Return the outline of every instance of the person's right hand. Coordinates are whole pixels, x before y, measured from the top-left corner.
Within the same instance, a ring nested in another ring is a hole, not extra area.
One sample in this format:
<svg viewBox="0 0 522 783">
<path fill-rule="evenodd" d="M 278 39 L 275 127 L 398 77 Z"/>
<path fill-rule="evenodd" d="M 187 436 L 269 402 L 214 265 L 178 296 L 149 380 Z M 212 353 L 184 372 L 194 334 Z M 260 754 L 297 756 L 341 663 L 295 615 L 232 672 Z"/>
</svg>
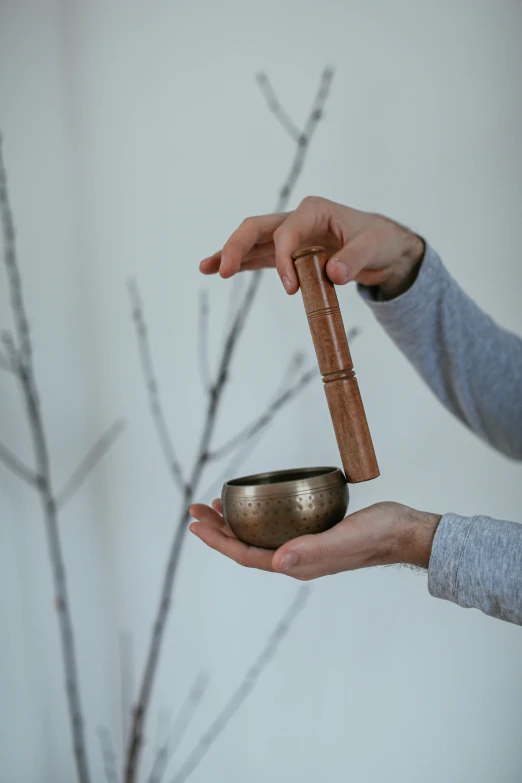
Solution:
<svg viewBox="0 0 522 783">
<path fill-rule="evenodd" d="M 409 288 L 416 276 L 425 248 L 423 240 L 405 227 L 382 216 L 364 212 L 318 197 L 308 197 L 292 212 L 247 218 L 230 237 L 221 250 L 201 262 L 200 269 L 204 274 L 220 273 L 223 278 L 228 278 L 240 271 L 276 267 L 287 293 L 294 294 L 299 287 L 292 254 L 306 246 L 320 245 L 325 247 L 329 256 L 326 272 L 333 283 L 339 286 L 353 280 L 367 286 L 379 286 L 383 298 L 393 298 Z"/>
</svg>

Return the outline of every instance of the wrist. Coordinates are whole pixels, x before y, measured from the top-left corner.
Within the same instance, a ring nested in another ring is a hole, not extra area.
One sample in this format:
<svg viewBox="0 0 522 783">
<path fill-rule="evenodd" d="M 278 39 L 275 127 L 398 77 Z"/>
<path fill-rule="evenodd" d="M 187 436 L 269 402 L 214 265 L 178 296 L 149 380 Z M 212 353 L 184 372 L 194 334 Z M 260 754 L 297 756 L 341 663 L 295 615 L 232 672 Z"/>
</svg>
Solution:
<svg viewBox="0 0 522 783">
<path fill-rule="evenodd" d="M 427 569 L 429 565 L 434 537 L 442 516 L 437 514 L 418 511 L 414 509 L 409 509 L 405 523 L 405 534 L 402 543 L 399 562 Z"/>
<path fill-rule="evenodd" d="M 399 226 L 401 233 L 399 244 L 399 251 L 396 259 L 390 267 L 389 274 L 379 287 L 379 298 L 383 300 L 390 300 L 399 296 L 404 293 L 412 286 L 416 279 L 425 253 L 425 242 L 421 237 Z"/>
</svg>

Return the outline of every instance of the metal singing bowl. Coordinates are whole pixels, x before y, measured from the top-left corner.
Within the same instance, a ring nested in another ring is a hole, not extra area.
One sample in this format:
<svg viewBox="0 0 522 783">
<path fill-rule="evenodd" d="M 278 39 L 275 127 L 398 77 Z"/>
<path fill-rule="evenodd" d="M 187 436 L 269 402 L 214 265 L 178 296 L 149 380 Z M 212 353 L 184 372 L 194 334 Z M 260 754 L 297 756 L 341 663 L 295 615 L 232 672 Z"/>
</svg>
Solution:
<svg viewBox="0 0 522 783">
<path fill-rule="evenodd" d="M 302 535 L 319 533 L 329 529 L 344 518 L 348 504 L 348 486 L 341 470 L 333 467 L 314 467 L 257 474 L 235 479 L 224 484 L 222 492 L 222 509 L 225 520 L 234 534 L 243 542 L 255 546 L 270 549 L 276 549 L 289 540 Z"/>
</svg>

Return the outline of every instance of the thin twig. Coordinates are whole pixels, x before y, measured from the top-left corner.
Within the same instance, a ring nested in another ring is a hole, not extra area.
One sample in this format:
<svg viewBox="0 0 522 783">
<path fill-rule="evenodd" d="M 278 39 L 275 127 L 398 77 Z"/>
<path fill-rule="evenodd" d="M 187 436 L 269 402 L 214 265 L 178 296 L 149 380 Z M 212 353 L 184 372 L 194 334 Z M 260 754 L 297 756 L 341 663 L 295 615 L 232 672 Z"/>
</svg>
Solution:
<svg viewBox="0 0 522 783">
<path fill-rule="evenodd" d="M 1 335 L 0 339 L 4 346 L 6 354 L 5 361 L 8 365 L 3 369 L 7 369 L 17 375 L 19 374 L 20 360 L 13 335 L 8 330 L 4 330 Z"/>
<path fill-rule="evenodd" d="M 222 395 L 229 377 L 230 368 L 237 344 L 243 331 L 261 280 L 261 271 L 254 271 L 251 276 L 226 337 L 215 381 L 210 391 L 203 428 L 197 453 L 189 479 L 184 485 L 182 505 L 166 565 L 157 609 L 137 701 L 134 709 L 125 763 L 124 783 L 136 783 L 145 722 L 155 678 L 167 620 L 169 615 L 176 572 L 190 518 L 189 507 L 195 498 L 202 475 L 209 462 L 209 451 Z M 286 180 L 279 193 L 275 211 L 280 212 L 285 210 L 303 167 L 307 151 L 323 112 L 333 74 L 332 70 L 327 68 L 324 72 L 307 121 L 297 143 L 295 155 Z M 163 426 L 158 427 L 157 404 L 159 394 L 151 364 L 144 319 L 137 289 L 131 287 L 131 298 L 134 304 L 134 317 L 142 361 L 142 370 L 149 394 L 149 404 L 154 418 L 159 439 L 161 443 L 167 428 Z M 169 452 L 163 449 L 170 466 Z M 175 484 L 180 485 L 178 477 Z"/>
<path fill-rule="evenodd" d="M 176 454 L 161 403 L 159 388 L 153 365 L 149 342 L 147 325 L 144 319 L 142 302 L 136 281 L 129 281 L 128 288 L 132 306 L 132 312 L 135 325 L 142 370 L 146 383 L 150 408 L 159 441 L 166 461 L 172 476 L 179 489 L 184 492 L 186 487 L 182 469 Z"/>
<path fill-rule="evenodd" d="M 254 449 L 263 433 L 264 429 L 260 429 L 259 431 L 234 450 L 232 458 L 227 462 L 224 468 L 206 489 L 201 494 L 202 502 L 206 502 L 207 499 L 212 499 L 216 493 L 220 491 L 223 484 L 230 476 L 235 475 L 236 468 L 243 464 L 248 456 Z M 290 361 L 277 388 L 274 401 L 289 388 L 294 378 L 295 374 L 302 366 L 305 360 L 305 353 L 297 352 Z"/>
<path fill-rule="evenodd" d="M 304 166 L 307 151 L 318 124 L 323 117 L 324 106 L 328 96 L 333 76 L 333 69 L 326 67 L 323 72 L 318 90 L 310 113 L 298 141 L 297 151 L 286 179 L 280 190 L 278 202 L 275 211 L 277 213 L 285 211 L 287 205 L 292 192 Z"/>
<path fill-rule="evenodd" d="M 26 361 L 30 358 L 32 351 L 28 321 L 22 296 L 22 285 L 16 255 L 16 243 L 14 223 L 7 190 L 7 177 L 3 157 L 3 140 L 0 135 L 0 198 L 3 236 L 4 242 L 4 261 L 7 273 L 11 300 L 11 304 L 18 341 L 17 349 L 20 354 L 22 361 Z"/>
<path fill-rule="evenodd" d="M 167 738 L 158 749 L 156 757 L 147 783 L 160 783 L 167 769 L 169 763 L 179 746 L 201 702 L 209 684 L 209 676 L 204 673 L 197 676 L 180 710 L 175 722 L 171 737 Z"/>
<path fill-rule="evenodd" d="M 14 223 L 8 196 L 7 179 L 2 152 L 2 141 L 0 136 L 0 208 L 4 242 L 4 258 L 10 292 L 12 311 L 18 343 L 17 351 L 20 358 L 19 367 L 19 378 L 24 398 L 29 426 L 33 443 L 38 481 L 38 489 L 44 517 L 54 587 L 65 679 L 65 685 L 78 783 L 89 783 L 90 777 L 88 763 L 76 657 L 75 643 L 64 561 L 58 523 L 58 515 L 51 477 L 49 453 L 33 365 L 30 331 L 23 298 L 22 284 L 16 252 Z"/>
<path fill-rule="evenodd" d="M 155 748 L 154 752 L 155 756 L 158 754 L 163 744 L 168 741 L 172 719 L 172 710 L 164 707 L 158 711 L 157 729 L 156 732 Z"/>
<path fill-rule="evenodd" d="M 129 728 L 134 688 L 134 652 L 133 637 L 130 632 L 121 632 L 119 639 L 120 675 L 121 718 L 122 728 L 122 742 L 125 747 L 129 734 Z"/>
<path fill-rule="evenodd" d="M 224 330 L 225 335 L 228 335 L 232 323 L 237 313 L 239 302 L 241 304 L 244 287 L 245 275 L 235 274 L 230 282 L 229 288 L 230 288 L 227 312 L 227 315 L 225 319 Z"/>
<path fill-rule="evenodd" d="M 277 625 L 261 653 L 247 672 L 244 678 L 238 687 L 217 717 L 197 743 L 177 773 L 172 779 L 171 783 L 184 783 L 191 775 L 207 753 L 212 745 L 240 708 L 257 683 L 260 677 L 276 653 L 281 643 L 292 627 L 307 602 L 310 592 L 309 586 L 303 586 L 298 591 L 291 605 Z"/>
<path fill-rule="evenodd" d="M 282 126 L 297 143 L 300 139 L 301 133 L 298 127 L 286 111 L 281 105 L 266 73 L 259 73 L 256 78 L 261 91 L 265 98 L 269 109 L 276 117 Z"/>
<path fill-rule="evenodd" d="M 118 783 L 119 780 L 117 760 L 114 746 L 109 729 L 105 727 L 98 727 L 97 732 L 104 766 L 104 770 L 107 783 Z"/>
<path fill-rule="evenodd" d="M 275 393 L 275 397 L 277 397 L 287 389 L 292 384 L 297 373 L 303 366 L 306 360 L 306 354 L 301 351 L 297 351 L 292 357 L 288 363 L 280 382 Z"/>
<path fill-rule="evenodd" d="M 32 469 L 27 466 L 3 444 L 0 441 L 0 461 L 15 475 L 29 484 L 34 487 L 38 487 L 39 483 L 39 477 Z"/>
<path fill-rule="evenodd" d="M 60 490 L 57 492 L 56 499 L 57 508 L 61 510 L 69 501 L 109 450 L 119 436 L 125 429 L 126 423 L 121 419 L 113 423 L 92 446 Z"/>
<path fill-rule="evenodd" d="M 14 373 L 15 371 L 12 364 L 12 361 L 10 360 L 2 354 L 0 354 L 0 369 L 5 370 L 3 371 Z"/>
<path fill-rule="evenodd" d="M 318 373 L 317 368 L 313 368 L 308 370 L 301 375 L 299 379 L 281 394 L 268 406 L 267 410 L 233 437 L 210 453 L 209 458 L 213 460 L 220 459 L 244 444 L 249 440 L 267 427 L 279 411 L 299 394 Z"/>
<path fill-rule="evenodd" d="M 150 700 L 168 615 L 170 610 L 174 581 L 190 517 L 189 510 L 204 470 L 209 460 L 209 446 L 214 431 L 218 409 L 228 377 L 230 363 L 236 346 L 245 324 L 247 314 L 257 287 L 256 283 L 259 273 L 254 273 L 243 302 L 237 313 L 226 341 L 215 383 L 209 395 L 206 414 L 197 454 L 189 480 L 186 486 L 182 505 L 166 567 L 160 595 L 160 599 L 152 634 L 137 703 L 134 709 L 125 770 L 125 783 L 135 783 L 137 774 L 137 764 L 142 743 L 144 722 Z M 147 337 L 144 331 L 141 339 L 146 341 Z"/>
<path fill-rule="evenodd" d="M 208 331 L 209 313 L 208 291 L 201 291 L 200 297 L 199 318 L 198 341 L 198 348 L 199 364 L 201 379 L 203 386 L 206 391 L 210 391 L 212 384 L 209 357 L 209 335 Z"/>
</svg>

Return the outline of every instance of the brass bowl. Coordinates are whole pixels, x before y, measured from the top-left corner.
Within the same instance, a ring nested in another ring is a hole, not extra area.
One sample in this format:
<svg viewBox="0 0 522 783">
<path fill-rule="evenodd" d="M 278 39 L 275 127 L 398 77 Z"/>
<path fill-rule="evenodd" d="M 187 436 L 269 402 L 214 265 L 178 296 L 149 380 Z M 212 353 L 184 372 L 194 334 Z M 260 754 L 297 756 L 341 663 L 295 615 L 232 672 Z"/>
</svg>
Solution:
<svg viewBox="0 0 522 783">
<path fill-rule="evenodd" d="M 320 533 L 332 527 L 344 518 L 348 504 L 348 487 L 342 471 L 333 467 L 315 467 L 258 474 L 235 479 L 224 484 L 222 492 L 222 509 L 225 520 L 234 534 L 243 542 L 255 546 L 270 549 L 276 549 L 289 540 L 302 535 Z"/>
</svg>

